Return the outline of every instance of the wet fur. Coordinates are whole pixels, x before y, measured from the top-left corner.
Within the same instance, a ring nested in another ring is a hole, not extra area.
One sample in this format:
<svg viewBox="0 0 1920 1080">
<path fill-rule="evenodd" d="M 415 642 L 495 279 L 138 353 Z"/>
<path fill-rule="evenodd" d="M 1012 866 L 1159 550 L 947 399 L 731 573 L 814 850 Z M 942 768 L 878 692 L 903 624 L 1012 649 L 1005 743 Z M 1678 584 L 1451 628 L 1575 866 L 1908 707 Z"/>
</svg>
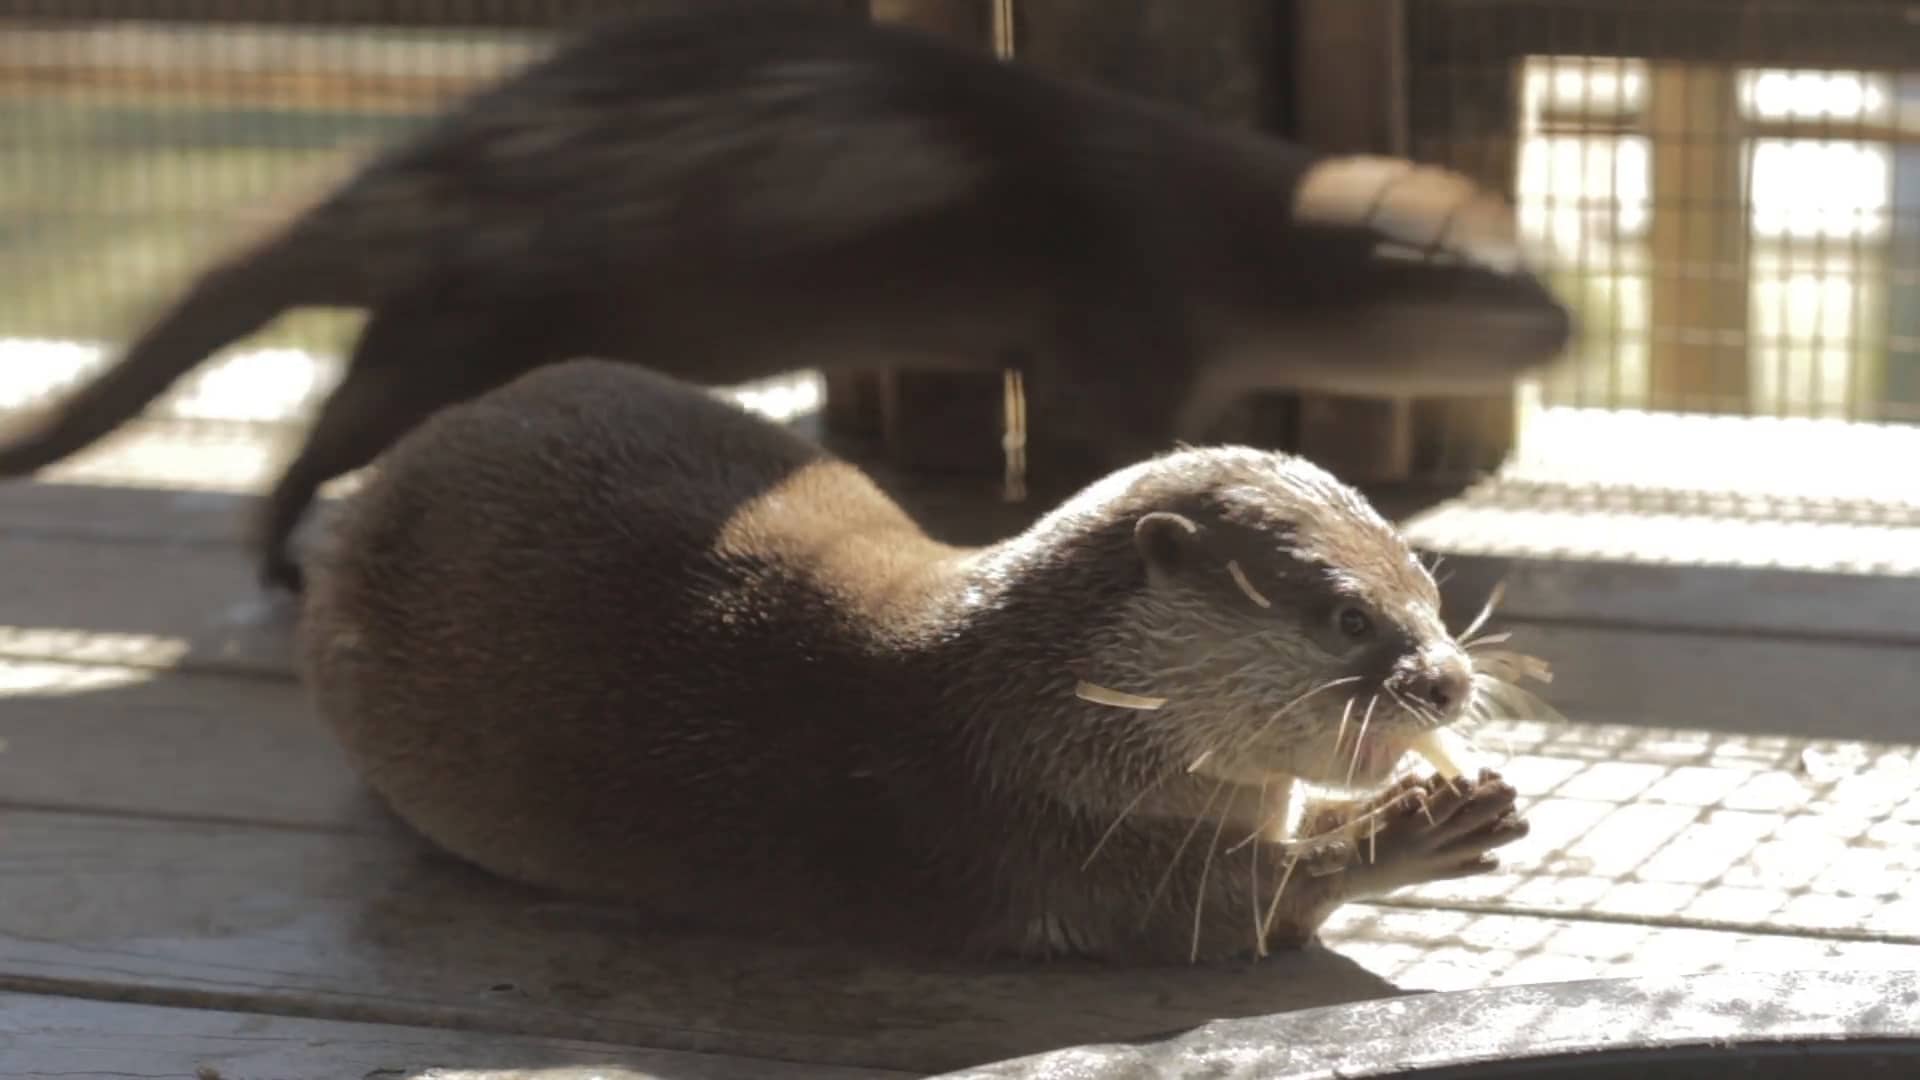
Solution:
<svg viewBox="0 0 1920 1080">
<path fill-rule="evenodd" d="M 1410 393 L 1495 389 L 1555 354 L 1571 332 L 1565 310 L 1531 275 L 1475 265 L 1474 246 L 1511 224 L 1505 207 L 1446 172 L 1395 167 L 1305 187 L 1302 177 L 1329 160 L 1277 139 L 1206 124 L 1187 113 L 1047 77 L 913 32 L 782 10 L 770 2 L 689 18 L 634 18 L 600 28 L 450 110 L 261 241 L 212 266 L 133 343 L 115 368 L 0 445 L 0 475 L 22 475 L 74 453 L 118 427 L 205 357 L 295 307 L 326 304 L 369 312 L 347 372 L 261 511 L 256 537 L 265 582 L 300 587 L 288 541 L 320 484 L 359 467 L 432 412 L 547 363 L 584 355 L 638 362 L 706 384 L 734 382 L 801 367 L 1029 368 L 1036 432 L 1097 473 L 1189 438 L 1246 386 L 1289 384 Z M 1446 268 L 1375 258 L 1380 240 L 1467 257 Z"/>
<path fill-rule="evenodd" d="M 1244 840 L 1261 815 L 1254 791 L 1188 773 L 1202 750 L 1327 772 L 1344 699 L 1335 694 L 1263 730 L 1285 701 L 1340 674 L 1385 679 L 1407 641 L 1382 637 L 1383 656 L 1354 657 L 1312 643 L 1324 608 L 1337 594 L 1416 613 L 1395 634 L 1439 634 L 1432 583 L 1397 534 L 1355 495 L 1304 461 L 1250 450 L 1191 450 L 1160 457 L 1101 481 L 1007 542 L 977 550 L 935 543 L 863 474 L 802 438 L 687 385 L 629 366 L 585 360 L 551 366 L 436 416 L 401 439 L 347 503 L 309 593 L 300 630 L 303 676 L 317 706 L 368 783 L 429 839 L 495 873 L 565 892 L 633 901 L 670 920 L 739 931 L 951 951 L 1206 960 L 1305 941 L 1340 901 L 1414 881 L 1480 870 L 1493 833 L 1437 857 L 1432 846 L 1373 865 L 1352 856 L 1290 878 L 1267 935 L 1254 934 L 1285 868 L 1314 850 Z M 1074 697 L 1082 674 L 1170 697 L 1160 713 L 1110 708 Z M 1419 833 L 1404 787 L 1379 800 L 1308 807 L 1328 829 L 1389 804 Z M 1198 529 L 1189 548 L 1143 545 L 1142 518 L 1186 514 Z M 1213 558 L 1228 551 L 1276 598 L 1271 612 L 1247 602 Z M 1423 720 L 1381 704 L 1379 731 L 1417 729 Z"/>
</svg>

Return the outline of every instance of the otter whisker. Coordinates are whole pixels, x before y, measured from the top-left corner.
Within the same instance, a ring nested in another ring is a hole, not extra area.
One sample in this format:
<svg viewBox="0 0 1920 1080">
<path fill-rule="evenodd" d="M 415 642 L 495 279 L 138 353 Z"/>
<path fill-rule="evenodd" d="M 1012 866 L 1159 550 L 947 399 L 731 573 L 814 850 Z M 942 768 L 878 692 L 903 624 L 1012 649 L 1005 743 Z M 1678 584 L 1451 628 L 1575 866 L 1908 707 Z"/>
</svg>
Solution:
<svg viewBox="0 0 1920 1080">
<path fill-rule="evenodd" d="M 1081 870 L 1085 871 L 1124 822 L 1146 797 L 1163 784 L 1170 774 L 1165 774 L 1148 784 L 1125 804 L 1114 820 L 1104 831 L 1082 864 Z"/>
<path fill-rule="evenodd" d="M 1471 640 L 1486 622 L 1503 596 L 1507 582 L 1503 578 L 1491 591 L 1487 600 L 1476 617 L 1459 637 L 1461 641 Z"/>
<path fill-rule="evenodd" d="M 1409 697 L 1399 691 L 1389 688 L 1386 691 L 1390 698 L 1406 712 L 1411 715 L 1426 729 L 1431 729 L 1445 726 L 1445 717 L 1438 708 Z"/>
<path fill-rule="evenodd" d="M 1364 712 L 1347 773 L 1345 786 L 1351 788 L 1355 772 L 1360 761 L 1372 714 L 1381 696 L 1377 693 L 1370 697 L 1368 706 Z"/>
<path fill-rule="evenodd" d="M 1237 796 L 1237 792 L 1229 794 L 1226 806 L 1218 816 L 1215 829 L 1205 854 L 1196 894 L 1194 916 L 1190 946 L 1190 964 L 1198 962 L 1200 936 L 1205 906 L 1205 891 L 1211 864 L 1220 842 L 1220 838 Z"/>
<path fill-rule="evenodd" d="M 1227 785 L 1227 780 L 1221 779 L 1216 784 L 1201 810 L 1194 818 L 1169 861 L 1167 868 L 1159 880 L 1142 914 L 1142 929 L 1169 884 L 1184 851 L 1201 824 L 1210 813 L 1214 802 Z"/>
<path fill-rule="evenodd" d="M 1272 715 L 1254 732 L 1244 741 L 1241 750 L 1256 745 L 1268 732 L 1275 723 L 1309 699 L 1329 689 L 1361 681 L 1361 676 L 1348 676 L 1326 682 L 1305 691 L 1288 702 Z"/>
<path fill-rule="evenodd" d="M 1265 943 L 1271 933 L 1271 929 L 1286 888 L 1300 860 L 1300 852 L 1290 849 L 1282 876 L 1259 927 L 1260 955 L 1266 956 Z"/>
<path fill-rule="evenodd" d="M 1508 641 L 1512 636 L 1511 631 L 1502 631 L 1464 640 L 1460 643 L 1462 648 L 1469 653 Z"/>
<path fill-rule="evenodd" d="M 1327 757 L 1318 775 L 1323 776 L 1330 775 L 1337 759 L 1337 755 L 1344 739 L 1358 695 L 1357 693 L 1349 696 L 1341 716 L 1335 739 L 1329 748 Z"/>
<path fill-rule="evenodd" d="M 1271 601 L 1256 589 L 1246 575 L 1236 560 L 1229 559 L 1226 564 L 1227 570 L 1236 584 L 1247 597 L 1258 606 L 1264 609 L 1268 609 L 1272 607 Z"/>
<path fill-rule="evenodd" d="M 1275 824 L 1285 819 L 1291 811 L 1294 791 L 1292 778 L 1287 781 L 1288 785 L 1281 798 L 1269 807 L 1265 794 L 1270 780 L 1263 777 L 1260 788 L 1262 816 L 1256 822 L 1254 830 L 1226 850 L 1229 855 L 1269 834 Z"/>
<path fill-rule="evenodd" d="M 1250 852 L 1250 913 L 1253 917 L 1253 928 L 1256 957 L 1264 957 L 1266 953 L 1260 924 L 1259 853 L 1261 845 L 1254 845 Z M 1264 808 L 1267 804 L 1266 794 L 1269 781 L 1263 778 L 1258 789 L 1259 806 Z M 1231 849 L 1228 854 L 1236 851 L 1265 830 L 1257 829 L 1254 833 Z"/>
</svg>

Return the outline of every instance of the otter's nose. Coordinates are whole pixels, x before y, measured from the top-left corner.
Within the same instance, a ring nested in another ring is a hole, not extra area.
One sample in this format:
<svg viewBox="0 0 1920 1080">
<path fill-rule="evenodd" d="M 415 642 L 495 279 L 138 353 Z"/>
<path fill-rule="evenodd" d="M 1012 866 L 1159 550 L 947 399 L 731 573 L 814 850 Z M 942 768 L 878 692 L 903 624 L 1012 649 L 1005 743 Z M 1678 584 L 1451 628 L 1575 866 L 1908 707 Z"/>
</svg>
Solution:
<svg viewBox="0 0 1920 1080">
<path fill-rule="evenodd" d="M 1449 656 L 1444 659 L 1425 664 L 1408 674 L 1402 684 L 1401 691 L 1423 704 L 1434 708 L 1443 714 L 1449 713 L 1465 702 L 1471 691 L 1471 673 L 1463 659 L 1456 656 Z"/>
</svg>

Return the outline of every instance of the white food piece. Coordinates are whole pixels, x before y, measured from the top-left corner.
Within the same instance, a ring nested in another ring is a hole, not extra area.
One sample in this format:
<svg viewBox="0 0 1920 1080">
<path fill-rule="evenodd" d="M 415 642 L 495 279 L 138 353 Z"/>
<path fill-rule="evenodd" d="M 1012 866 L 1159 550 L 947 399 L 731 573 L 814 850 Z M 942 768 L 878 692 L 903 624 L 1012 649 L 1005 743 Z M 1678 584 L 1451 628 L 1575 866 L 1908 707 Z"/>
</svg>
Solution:
<svg viewBox="0 0 1920 1080">
<path fill-rule="evenodd" d="M 1075 687 L 1075 695 L 1082 700 L 1098 704 L 1144 711 L 1155 711 L 1167 704 L 1167 698 L 1141 696 L 1096 685 L 1081 679 Z"/>
<path fill-rule="evenodd" d="M 1471 768 L 1477 768 L 1474 754 L 1463 738 L 1449 729 L 1439 728 L 1424 733 L 1411 742 L 1410 749 L 1431 764 L 1444 779 L 1453 780 L 1462 777 Z"/>
<path fill-rule="evenodd" d="M 1291 774 L 1244 767 L 1235 767 L 1215 761 L 1212 754 L 1204 754 L 1189 767 L 1189 772 L 1260 793 L 1261 801 L 1257 808 L 1260 840 L 1267 843 L 1285 843 L 1293 833 L 1293 793 L 1298 779 Z"/>
<path fill-rule="evenodd" d="M 1293 830 L 1291 809 L 1294 780 L 1291 776 L 1277 774 L 1265 787 L 1265 804 L 1260 808 L 1262 825 L 1260 838 L 1264 843 L 1281 844 L 1288 840 Z"/>
</svg>

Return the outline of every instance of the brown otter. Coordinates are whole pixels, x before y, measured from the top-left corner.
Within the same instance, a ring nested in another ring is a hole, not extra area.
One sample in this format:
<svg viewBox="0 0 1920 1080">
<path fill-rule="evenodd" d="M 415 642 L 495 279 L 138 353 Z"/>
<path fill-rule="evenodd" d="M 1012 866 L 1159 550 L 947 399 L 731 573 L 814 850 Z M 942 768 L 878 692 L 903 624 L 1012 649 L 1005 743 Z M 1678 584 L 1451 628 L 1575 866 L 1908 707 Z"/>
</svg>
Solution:
<svg viewBox="0 0 1920 1080">
<path fill-rule="evenodd" d="M 1419 737 L 1476 709 L 1485 679 L 1440 624 L 1434 582 L 1397 533 L 1355 493 L 1300 458 L 1242 448 L 1181 449 L 1115 473 L 1058 507 L 1021 535 L 984 549 L 938 544 L 862 473 L 804 438 L 682 382 L 606 361 L 555 364 L 440 413 L 398 441 L 346 504 L 307 593 L 300 632 L 303 679 L 358 770 L 403 819 L 450 852 L 512 879 L 586 896 L 628 900 L 665 917 L 738 931 L 856 939 L 866 944 L 1156 959 L 1222 956 L 1306 939 L 1343 900 L 1496 866 L 1490 851 L 1526 833 L 1505 782 L 1407 778 L 1375 795 L 1306 805 L 1300 834 L 1276 842 L 1296 779 L 1362 789 L 1380 785 Z"/>
<path fill-rule="evenodd" d="M 762 1 L 697 15 L 632 17 L 600 27 L 452 108 L 257 244 L 211 266 L 133 342 L 112 370 L 0 445 L 0 475 L 23 475 L 75 452 L 119 426 L 204 358 L 295 306 L 342 306 L 369 312 L 346 373 L 265 505 L 256 527 L 263 581 L 300 588 L 288 541 L 320 484 L 365 464 L 424 416 L 544 363 L 584 356 L 643 362 L 703 383 L 734 383 L 799 367 L 1028 368 L 1034 411 L 1054 438 L 1085 447 L 1086 477 L 1201 434 L 1205 415 L 1251 386 L 1284 385 L 1413 393 L 1482 392 L 1550 359 L 1570 336 L 1569 313 L 1518 261 L 1506 205 L 1452 173 L 1373 159 L 1330 158 L 1258 133 L 1214 125 L 1178 109 L 1063 80 L 919 33 Z"/>
</svg>

